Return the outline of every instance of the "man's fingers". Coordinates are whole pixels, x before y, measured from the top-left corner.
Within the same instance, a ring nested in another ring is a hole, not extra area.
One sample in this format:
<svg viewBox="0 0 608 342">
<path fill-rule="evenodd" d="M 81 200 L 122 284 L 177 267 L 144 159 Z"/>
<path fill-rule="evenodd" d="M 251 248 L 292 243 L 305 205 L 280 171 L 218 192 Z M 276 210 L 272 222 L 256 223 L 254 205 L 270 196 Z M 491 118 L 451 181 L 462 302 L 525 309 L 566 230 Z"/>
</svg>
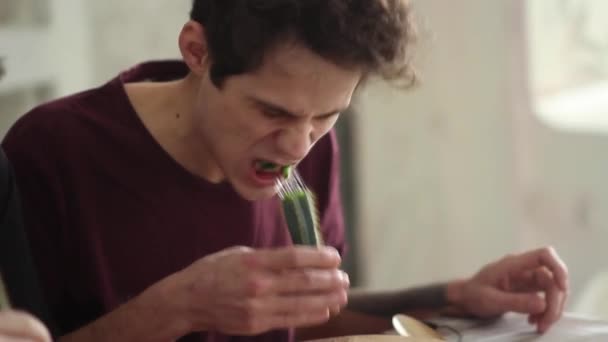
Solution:
<svg viewBox="0 0 608 342">
<path fill-rule="evenodd" d="M 0 342 L 37 342 L 48 341 L 46 340 L 40 340 L 29 338 L 20 337 L 8 336 L 2 335 L 0 332 Z"/>
<path fill-rule="evenodd" d="M 334 248 L 328 247 L 319 248 L 303 246 L 297 246 L 278 249 L 272 249 L 262 250 L 246 255 L 246 263 L 252 267 L 260 267 L 278 271 L 286 269 L 309 268 L 337 268 L 341 262 L 341 258 L 339 254 Z"/>
<path fill-rule="evenodd" d="M 516 277 L 511 281 L 512 285 L 511 291 L 518 292 L 527 292 L 538 291 L 543 290 L 551 286 L 555 286 L 553 275 L 549 269 L 545 267 L 541 267 L 534 270 L 529 270 Z"/>
<path fill-rule="evenodd" d="M 346 303 L 346 291 L 339 291 L 330 294 L 304 295 L 269 296 L 262 298 L 258 298 L 248 301 L 244 310 L 250 313 L 252 318 L 245 323 L 243 329 L 250 333 L 257 333 L 274 329 L 296 327 L 313 325 L 322 323 L 328 320 L 333 313 L 337 314 Z"/>
<path fill-rule="evenodd" d="M 509 270 L 522 271 L 535 269 L 541 267 L 545 267 L 550 270 L 559 288 L 564 291 L 567 291 L 568 287 L 568 273 L 566 265 L 559 257 L 553 248 L 549 247 L 546 247 L 511 257 L 507 261 Z"/>
<path fill-rule="evenodd" d="M 560 290 L 554 285 L 545 290 L 545 299 L 547 307 L 545 311 L 539 318 L 537 323 L 539 332 L 543 333 L 555 322 L 561 317 L 562 312 L 565 300 L 565 292 Z"/>
<path fill-rule="evenodd" d="M 287 294 L 291 293 L 310 292 L 316 291 L 317 292 L 335 290 L 333 289 L 348 288 L 350 283 L 348 276 L 345 272 L 337 269 L 332 270 L 320 269 L 303 269 L 299 270 L 290 270 L 274 275 L 272 285 L 269 289 L 269 292 Z"/>
<path fill-rule="evenodd" d="M 504 292 L 493 288 L 488 290 L 487 297 L 486 299 L 488 304 L 494 307 L 491 311 L 498 312 L 506 312 L 511 311 L 526 314 L 536 314 L 544 312 L 546 308 L 545 300 L 537 293 L 520 293 Z"/>
<path fill-rule="evenodd" d="M 330 316 L 335 316 L 339 315 L 342 309 L 342 307 L 340 306 L 334 306 L 329 309 L 330 311 Z"/>
<path fill-rule="evenodd" d="M 537 324 L 539 332 L 545 332 L 561 316 L 565 301 L 566 293 L 559 288 L 554 279 L 553 274 L 547 267 L 540 267 L 532 271 L 527 271 L 520 276 L 517 280 L 518 284 L 515 288 L 516 291 L 535 292 L 542 291 L 546 307 L 543 312 L 530 315 L 528 321 L 532 324 Z"/>
<path fill-rule="evenodd" d="M 309 295 L 287 296 L 275 296 L 270 299 L 268 304 L 269 312 L 274 313 L 288 313 L 295 314 L 301 312 L 318 312 L 329 309 L 346 305 L 347 301 L 347 296 L 346 291 L 337 291 L 329 294 Z"/>
<path fill-rule="evenodd" d="M 283 328 L 290 328 L 303 327 L 321 324 L 329 320 L 330 316 L 330 313 L 328 309 L 312 312 L 302 312 L 294 314 L 277 314 L 268 318 L 267 322 L 268 326 L 272 329 Z"/>
<path fill-rule="evenodd" d="M 532 314 L 528 317 L 528 323 L 537 325 L 539 332 L 544 332 L 556 321 L 561 317 L 563 310 L 567 293 L 559 289 L 553 278 L 553 274 L 545 267 L 541 267 L 531 271 L 526 272 L 516 279 L 518 283 L 514 290 L 518 291 L 535 292 L 542 291 L 544 295 L 544 299 L 546 304 L 546 308 L 542 313 Z"/>
<path fill-rule="evenodd" d="M 51 341 L 50 335 L 42 323 L 36 319 L 34 317 L 22 312 L 12 311 L 0 312 L 0 335 L 4 334 L 16 338 L 26 338 L 30 341 Z"/>
</svg>

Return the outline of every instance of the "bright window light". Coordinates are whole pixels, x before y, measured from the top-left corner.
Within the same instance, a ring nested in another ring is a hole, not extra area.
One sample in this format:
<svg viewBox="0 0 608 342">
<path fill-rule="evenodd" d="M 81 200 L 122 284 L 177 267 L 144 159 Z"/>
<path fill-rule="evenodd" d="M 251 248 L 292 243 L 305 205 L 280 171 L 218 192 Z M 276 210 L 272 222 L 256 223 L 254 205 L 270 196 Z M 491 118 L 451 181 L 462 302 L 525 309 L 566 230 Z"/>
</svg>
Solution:
<svg viewBox="0 0 608 342">
<path fill-rule="evenodd" d="M 581 131 L 608 132 L 608 1 L 602 0 L 535 0 L 526 2 L 528 9 L 530 80 L 534 110 L 541 120 L 552 127 L 564 130 Z"/>
</svg>

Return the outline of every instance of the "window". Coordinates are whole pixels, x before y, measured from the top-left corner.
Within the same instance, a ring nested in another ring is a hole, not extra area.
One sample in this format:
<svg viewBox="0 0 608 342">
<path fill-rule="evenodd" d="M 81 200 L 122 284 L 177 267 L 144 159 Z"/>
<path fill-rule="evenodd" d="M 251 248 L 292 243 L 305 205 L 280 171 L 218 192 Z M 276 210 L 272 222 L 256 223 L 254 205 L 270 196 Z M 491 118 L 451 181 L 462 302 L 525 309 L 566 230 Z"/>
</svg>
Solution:
<svg viewBox="0 0 608 342">
<path fill-rule="evenodd" d="M 0 83 L 0 131 L 0 139 L 4 135 L 14 120 L 28 108 L 41 101 L 49 98 L 52 92 L 50 84 L 52 79 L 48 60 L 40 62 L 40 56 L 47 56 L 48 46 L 48 39 L 49 13 L 47 1 L 23 0 L 3 0 L 0 4 L 0 56 L 5 74 Z"/>
<path fill-rule="evenodd" d="M 87 18 L 83 0 L 1 0 L 0 5 L 0 57 L 6 70 L 4 77 L 0 81 L 0 140 L 18 117 L 39 103 L 54 97 L 63 95 L 81 89 L 85 85 L 90 84 L 89 45 Z"/>
<path fill-rule="evenodd" d="M 572 131 L 595 131 L 608 132 L 608 1 L 600 0 L 537 0 L 526 2 L 529 37 L 529 49 L 530 81 L 534 110 L 542 121 L 555 128 Z"/>
</svg>

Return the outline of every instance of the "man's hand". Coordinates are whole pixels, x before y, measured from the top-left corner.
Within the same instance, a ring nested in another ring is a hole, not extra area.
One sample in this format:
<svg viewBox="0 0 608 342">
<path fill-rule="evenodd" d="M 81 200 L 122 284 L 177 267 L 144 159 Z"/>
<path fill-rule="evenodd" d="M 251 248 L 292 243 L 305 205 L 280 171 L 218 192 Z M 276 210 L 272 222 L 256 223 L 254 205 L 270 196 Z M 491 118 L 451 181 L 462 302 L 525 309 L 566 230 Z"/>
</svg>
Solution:
<svg viewBox="0 0 608 342">
<path fill-rule="evenodd" d="M 176 284 L 172 292 L 186 307 L 186 318 L 193 330 L 213 330 L 228 334 L 253 335 L 275 329 L 308 326 L 322 323 L 328 320 L 331 313 L 347 304 L 348 276 L 338 268 L 341 261 L 339 255 L 334 249 L 328 248 L 321 249 L 300 246 L 269 250 L 255 250 L 243 247 L 236 247 L 213 254 L 200 260 L 169 278 Z"/>
<path fill-rule="evenodd" d="M 448 301 L 468 313 L 481 317 L 497 316 L 510 311 L 528 314 L 530 324 L 536 324 L 539 332 L 544 332 L 561 317 L 568 292 L 568 272 L 565 264 L 559 257 L 553 248 L 547 247 L 521 254 L 507 256 L 482 268 L 476 275 L 469 279 L 452 283 L 448 285 L 447 293 Z"/>
<path fill-rule="evenodd" d="M 24 342 L 51 342 L 50 334 L 43 324 L 36 318 L 26 313 L 14 311 L 0 311 L 0 341 L 5 342 L 19 341 Z"/>
</svg>

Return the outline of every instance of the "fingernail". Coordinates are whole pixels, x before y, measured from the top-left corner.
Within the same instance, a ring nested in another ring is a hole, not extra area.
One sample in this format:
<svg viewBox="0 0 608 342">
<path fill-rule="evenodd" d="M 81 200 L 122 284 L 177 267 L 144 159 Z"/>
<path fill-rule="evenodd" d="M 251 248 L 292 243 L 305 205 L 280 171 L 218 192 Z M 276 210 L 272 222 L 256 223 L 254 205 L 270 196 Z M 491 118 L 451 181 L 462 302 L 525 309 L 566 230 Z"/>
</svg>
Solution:
<svg viewBox="0 0 608 342">
<path fill-rule="evenodd" d="M 336 249 L 332 247 L 326 247 L 328 246 L 324 247 L 322 251 L 328 255 L 332 257 L 335 257 L 340 258 L 340 254 L 339 253 Z"/>
<path fill-rule="evenodd" d="M 350 285 L 350 281 L 349 276 L 347 273 L 342 271 L 342 276 L 343 282 L 346 283 L 344 284 L 348 286 Z"/>
</svg>

